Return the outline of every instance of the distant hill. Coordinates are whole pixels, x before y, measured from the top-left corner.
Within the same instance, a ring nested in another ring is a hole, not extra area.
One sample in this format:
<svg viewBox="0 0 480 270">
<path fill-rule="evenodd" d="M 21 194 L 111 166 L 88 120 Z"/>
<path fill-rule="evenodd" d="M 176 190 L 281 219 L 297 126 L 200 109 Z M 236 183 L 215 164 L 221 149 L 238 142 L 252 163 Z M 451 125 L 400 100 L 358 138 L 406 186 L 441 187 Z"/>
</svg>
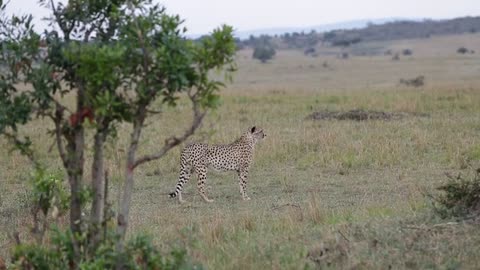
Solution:
<svg viewBox="0 0 480 270">
<path fill-rule="evenodd" d="M 381 19 L 367 19 L 346 21 L 335 23 L 312 26 L 304 27 L 283 27 L 273 28 L 257 29 L 246 31 L 236 31 L 234 34 L 236 38 L 242 39 L 246 39 L 252 36 L 257 37 L 261 35 L 267 35 L 271 36 L 278 35 L 282 35 L 286 33 L 303 32 L 310 32 L 313 30 L 317 32 L 325 32 L 335 30 L 343 29 L 347 30 L 352 29 L 357 29 L 366 27 L 370 24 L 384 24 L 389 22 L 402 21 L 421 21 L 417 19 L 397 18 L 383 18 Z"/>
<path fill-rule="evenodd" d="M 247 47 L 253 48 L 258 44 L 272 43 L 276 48 L 283 49 L 307 49 L 311 50 L 316 44 L 321 43 L 325 45 L 346 47 L 357 43 L 373 41 L 384 41 L 406 39 L 427 38 L 431 36 L 447 35 L 480 32 L 480 16 L 478 17 L 464 17 L 452 19 L 436 20 L 427 19 L 419 20 L 409 20 L 397 18 L 384 19 L 380 20 L 360 20 L 320 26 L 308 28 L 285 28 L 258 30 L 246 32 L 238 32 L 236 36 L 248 36 L 244 38 L 238 38 L 237 45 L 239 49 Z"/>
<path fill-rule="evenodd" d="M 351 43 L 355 43 L 365 41 L 392 40 L 403 39 L 427 38 L 433 35 L 447 35 L 469 33 L 475 33 L 480 31 L 480 17 L 463 17 L 459 18 L 442 20 L 433 20 L 411 21 L 407 20 L 401 21 L 388 22 L 383 24 L 369 24 L 366 28 L 343 30 L 334 30 L 324 33 L 321 41 L 329 42 L 333 45 L 347 46 Z"/>
</svg>

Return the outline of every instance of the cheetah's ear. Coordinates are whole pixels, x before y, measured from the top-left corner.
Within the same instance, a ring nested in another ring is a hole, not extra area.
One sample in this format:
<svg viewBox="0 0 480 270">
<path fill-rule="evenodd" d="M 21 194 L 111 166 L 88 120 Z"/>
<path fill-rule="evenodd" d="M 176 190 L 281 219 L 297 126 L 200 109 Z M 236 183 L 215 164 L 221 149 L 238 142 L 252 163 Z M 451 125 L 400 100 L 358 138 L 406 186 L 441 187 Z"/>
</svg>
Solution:
<svg viewBox="0 0 480 270">
<path fill-rule="evenodd" d="M 254 133 L 256 131 L 256 127 L 254 125 L 251 129 L 251 133 Z"/>
</svg>

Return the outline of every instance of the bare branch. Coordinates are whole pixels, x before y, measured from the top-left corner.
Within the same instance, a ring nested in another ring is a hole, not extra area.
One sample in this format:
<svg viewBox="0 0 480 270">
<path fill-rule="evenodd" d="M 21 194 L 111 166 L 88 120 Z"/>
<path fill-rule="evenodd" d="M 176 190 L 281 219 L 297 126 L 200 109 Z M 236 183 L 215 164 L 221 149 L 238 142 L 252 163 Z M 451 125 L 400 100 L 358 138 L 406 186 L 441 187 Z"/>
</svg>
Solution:
<svg viewBox="0 0 480 270">
<path fill-rule="evenodd" d="M 84 38 L 84 42 L 88 42 L 90 38 L 90 35 L 97 29 L 101 28 L 104 22 L 106 21 L 107 17 L 104 13 L 99 13 L 99 14 L 90 20 L 90 21 L 91 27 L 87 30 L 86 30 Z M 102 15 L 103 17 L 96 23 L 95 23 Z"/>
<path fill-rule="evenodd" d="M 58 12 L 53 1 L 54 0 L 50 0 L 50 2 L 53 14 L 56 16 L 57 16 Z"/>
<path fill-rule="evenodd" d="M 75 26 L 76 21 L 74 20 L 73 19 L 69 28 L 67 24 L 67 23 L 64 22 L 61 17 L 62 14 L 60 12 L 55 6 L 55 4 L 53 0 L 50 0 L 51 7 L 55 20 L 62 31 L 64 36 L 64 39 L 67 41 L 71 40 L 70 39 L 70 34 Z"/>
<path fill-rule="evenodd" d="M 57 147 L 60 156 L 65 167 L 67 167 L 68 163 L 68 159 L 65 150 L 62 139 L 62 124 L 61 124 L 63 117 L 63 113 L 65 109 L 62 105 L 57 103 L 57 106 L 55 112 L 55 116 L 51 119 L 54 121 L 55 127 L 55 135 Z"/>
<path fill-rule="evenodd" d="M 161 114 L 162 112 L 163 111 L 154 110 L 150 110 L 148 108 L 146 112 L 153 115 L 156 114 Z"/>
<path fill-rule="evenodd" d="M 20 239 L 20 235 L 18 231 L 16 231 L 13 233 L 13 237 L 15 241 L 15 242 L 17 245 L 21 245 L 22 243 Z"/>
<path fill-rule="evenodd" d="M 142 31 L 141 27 L 140 27 L 138 19 L 135 13 L 135 9 L 133 5 L 130 5 L 130 7 L 132 14 L 131 16 L 133 17 L 135 21 L 135 25 L 137 29 L 137 34 L 140 47 L 141 50 L 143 55 L 143 72 L 146 74 L 150 73 L 149 72 L 149 58 L 148 60 L 149 55 L 150 55 L 145 42 L 144 38 L 144 34 Z M 146 80 L 145 85 L 148 85 L 148 76 L 146 76 L 145 79 Z"/>
<path fill-rule="evenodd" d="M 33 150 L 28 147 L 24 148 L 18 146 L 25 145 L 25 141 L 23 143 L 16 132 L 12 133 L 7 132 L 3 132 L 2 135 L 3 135 L 15 145 L 21 154 L 27 157 L 30 162 L 35 166 L 33 167 L 39 167 L 40 165 L 33 151 Z"/>
<path fill-rule="evenodd" d="M 37 242 L 37 244 L 41 245 L 45 234 L 48 223 L 47 219 L 48 217 L 48 211 L 47 213 L 43 213 L 40 207 L 39 205 L 35 205 L 32 210 L 33 224 L 34 224 L 32 229 L 31 230 L 31 231 Z M 41 211 L 43 214 L 43 218 L 39 217 Z"/>
<path fill-rule="evenodd" d="M 194 112 L 193 121 L 191 125 L 184 133 L 181 137 L 176 137 L 174 136 L 169 138 L 165 141 L 164 145 L 157 153 L 143 156 L 136 160 L 134 164 L 133 169 L 142 164 L 151 161 L 156 160 L 162 157 L 170 150 L 181 143 L 182 143 L 192 135 L 193 135 L 200 125 L 203 119 L 206 114 L 206 111 L 200 112 L 195 102 L 194 105 Z"/>
</svg>

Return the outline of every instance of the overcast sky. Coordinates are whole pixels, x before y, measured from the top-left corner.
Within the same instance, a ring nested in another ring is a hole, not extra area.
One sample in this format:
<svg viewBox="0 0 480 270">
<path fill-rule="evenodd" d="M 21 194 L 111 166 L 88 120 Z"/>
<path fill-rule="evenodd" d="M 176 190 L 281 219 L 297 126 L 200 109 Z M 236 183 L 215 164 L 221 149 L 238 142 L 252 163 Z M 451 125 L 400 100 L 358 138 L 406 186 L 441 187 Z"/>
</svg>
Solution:
<svg viewBox="0 0 480 270">
<path fill-rule="evenodd" d="M 241 31 L 267 28 L 286 27 L 298 27 L 311 26 L 360 19 L 373 19 L 394 17 L 411 18 L 430 18 L 437 19 L 464 16 L 480 16 L 480 0 L 403 0 L 399 1 L 385 0 L 332 0 L 328 1 L 318 0 L 218 0 L 156 0 L 166 6 L 168 12 L 178 14 L 186 20 L 185 25 L 188 29 L 190 34 L 203 34 L 224 23 L 234 26 L 236 30 Z M 32 13 L 39 18 L 48 14 L 46 10 L 38 6 L 38 0 L 10 0 L 9 12 L 27 12 Z M 45 24 L 37 21 L 38 29 L 44 28 Z"/>
</svg>

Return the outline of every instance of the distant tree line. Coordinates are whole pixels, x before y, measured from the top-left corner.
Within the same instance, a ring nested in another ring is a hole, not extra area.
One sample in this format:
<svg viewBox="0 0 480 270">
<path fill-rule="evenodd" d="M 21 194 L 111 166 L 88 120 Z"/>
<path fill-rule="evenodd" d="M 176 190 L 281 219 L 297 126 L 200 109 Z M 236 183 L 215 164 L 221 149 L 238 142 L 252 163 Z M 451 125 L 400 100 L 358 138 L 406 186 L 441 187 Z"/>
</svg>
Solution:
<svg viewBox="0 0 480 270">
<path fill-rule="evenodd" d="M 314 48 L 318 43 L 335 46 L 347 47 L 361 42 L 421 38 L 428 38 L 433 35 L 447 35 L 452 34 L 475 33 L 480 30 L 480 16 L 478 17 L 466 17 L 447 20 L 400 21 L 378 25 L 369 23 L 367 27 L 358 29 L 344 30 L 334 30 L 323 33 L 319 33 L 314 31 L 286 33 L 281 35 L 263 35 L 259 37 L 251 36 L 247 39 L 236 39 L 237 49 L 250 48 L 254 49 L 256 45 L 261 44 L 266 38 L 276 49 L 301 49 L 305 51 L 311 51 L 310 48 Z"/>
<path fill-rule="evenodd" d="M 464 17 L 448 20 L 426 20 L 418 22 L 414 21 L 402 21 L 392 22 L 380 25 L 370 24 L 366 28 L 347 30 L 336 30 L 324 33 L 323 37 L 323 41 L 331 44 L 335 46 L 343 46 L 357 42 L 364 41 L 378 41 L 404 39 L 421 38 L 428 38 L 433 35 L 447 35 L 452 34 L 475 33 L 480 30 L 480 17 Z"/>
<path fill-rule="evenodd" d="M 286 33 L 282 35 L 263 35 L 256 37 L 252 35 L 247 39 L 242 40 L 240 39 L 236 39 L 237 49 L 250 48 L 255 48 L 258 44 L 262 44 L 267 40 L 277 48 L 280 49 L 303 49 L 313 47 L 322 40 L 322 35 L 314 31 L 308 32 L 310 33 L 300 32 Z"/>
</svg>

